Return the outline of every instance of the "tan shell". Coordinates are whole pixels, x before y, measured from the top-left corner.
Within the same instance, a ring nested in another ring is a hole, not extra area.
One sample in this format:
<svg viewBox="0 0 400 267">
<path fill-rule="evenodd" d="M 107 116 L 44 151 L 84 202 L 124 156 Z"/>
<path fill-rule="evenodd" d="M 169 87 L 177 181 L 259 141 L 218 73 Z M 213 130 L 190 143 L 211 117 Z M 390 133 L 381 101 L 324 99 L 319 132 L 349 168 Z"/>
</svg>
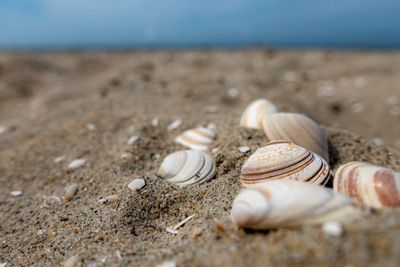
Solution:
<svg viewBox="0 0 400 267">
<path fill-rule="evenodd" d="M 350 162 L 339 167 L 335 174 L 334 181 L 334 190 L 345 194 L 355 199 L 356 201 L 365 205 L 377 208 L 388 207 L 400 207 L 400 173 L 384 167 L 378 166 L 363 162 Z"/>
<path fill-rule="evenodd" d="M 180 135 L 175 138 L 175 142 L 176 142 L 186 147 L 196 150 L 207 150 L 209 146 L 213 143 L 216 138 L 216 133 L 213 129 L 209 128 L 202 127 L 198 127 L 198 128 L 191 129 L 184 132 Z"/>
<path fill-rule="evenodd" d="M 240 122 L 240 126 L 248 128 L 261 129 L 262 129 L 262 118 L 264 117 L 265 113 L 270 113 L 277 112 L 277 110 L 276 106 L 266 99 L 257 99 L 248 105 L 244 111 L 241 117 Z"/>
<path fill-rule="evenodd" d="M 323 158 L 318 155 L 288 141 L 277 141 L 268 143 L 264 146 L 256 150 L 247 160 L 244 164 L 241 170 L 240 181 L 244 185 L 263 182 L 271 180 L 286 179 L 291 179 L 305 181 L 318 184 L 326 184 L 330 177 L 330 168 Z"/>
<path fill-rule="evenodd" d="M 205 182 L 213 178 L 216 173 L 216 169 L 214 161 L 210 155 L 206 152 L 195 150 L 187 150 L 183 151 L 178 151 L 168 155 L 163 161 L 156 175 L 165 179 L 170 182 L 176 183 L 180 186 L 185 186 L 193 184 L 200 184 Z"/>
<path fill-rule="evenodd" d="M 264 131 L 269 141 L 282 140 L 290 141 L 311 151 L 323 157 L 327 161 L 329 161 L 328 146 L 326 135 L 320 126 L 312 120 L 304 115 L 293 113 L 271 113 L 265 115 L 263 118 L 262 123 Z"/>
<path fill-rule="evenodd" d="M 361 215 L 360 211 L 355 207 L 352 200 L 346 196 L 324 187 L 299 181 L 287 180 L 278 180 L 252 185 L 242 190 L 234 200 L 231 212 L 231 216 L 234 222 L 240 227 L 256 229 L 267 229 L 283 227 L 289 227 L 307 224 L 318 224 L 330 221 L 337 221 L 343 223 L 349 222 Z"/>
</svg>

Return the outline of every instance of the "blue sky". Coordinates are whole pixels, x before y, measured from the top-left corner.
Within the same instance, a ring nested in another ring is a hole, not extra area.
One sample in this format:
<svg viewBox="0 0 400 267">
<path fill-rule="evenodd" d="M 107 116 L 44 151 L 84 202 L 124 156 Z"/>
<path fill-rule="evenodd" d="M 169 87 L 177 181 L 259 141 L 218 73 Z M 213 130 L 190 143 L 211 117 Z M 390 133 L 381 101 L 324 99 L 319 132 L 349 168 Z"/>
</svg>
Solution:
<svg viewBox="0 0 400 267">
<path fill-rule="evenodd" d="M 115 46 L 171 44 L 175 45 L 196 44 L 200 45 L 231 44 L 267 44 L 297 45 L 305 44 L 317 46 L 322 44 L 352 46 L 400 46 L 400 0 L 336 0 L 332 1 L 316 0 L 204 0 L 200 1 L 184 0 L 18 0 L 0 0 L 0 47 L 71 47 L 96 45 Z"/>
</svg>

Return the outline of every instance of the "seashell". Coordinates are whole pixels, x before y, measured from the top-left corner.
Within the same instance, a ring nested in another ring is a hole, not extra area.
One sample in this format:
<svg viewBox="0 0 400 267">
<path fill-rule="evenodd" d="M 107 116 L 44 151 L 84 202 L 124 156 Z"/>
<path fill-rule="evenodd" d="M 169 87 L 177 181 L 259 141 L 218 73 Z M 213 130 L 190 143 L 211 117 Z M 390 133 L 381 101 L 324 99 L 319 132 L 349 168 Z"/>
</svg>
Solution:
<svg viewBox="0 0 400 267">
<path fill-rule="evenodd" d="M 267 113 L 272 113 L 277 112 L 277 110 L 276 106 L 266 99 L 257 99 L 248 105 L 244 111 L 241 117 L 240 122 L 240 126 L 247 128 L 262 129 L 262 120 L 266 112 Z"/>
<path fill-rule="evenodd" d="M 325 162 L 323 158 L 316 154 L 288 141 L 276 141 L 274 142 L 270 142 L 255 151 L 247 160 L 242 167 L 240 178 L 242 184 L 245 185 L 273 180 L 284 179 L 291 179 L 310 182 L 323 185 L 327 183 L 330 177 L 330 170 L 329 165 Z"/>
<path fill-rule="evenodd" d="M 298 181 L 288 180 L 282 180 L 278 181 L 273 181 L 252 185 L 242 190 L 234 200 L 231 212 L 231 216 L 234 222 L 240 227 L 256 229 L 268 229 L 282 227 L 289 227 L 310 224 L 321 224 L 328 221 L 336 221 L 342 223 L 347 223 L 358 217 L 361 213 L 355 206 L 351 199 L 328 188 Z"/>
<path fill-rule="evenodd" d="M 377 208 L 390 207 L 400 207 L 400 172 L 396 172 L 390 169 L 363 162 L 350 162 L 339 167 L 335 174 L 333 183 L 334 187 L 334 190 L 354 198 L 356 201 L 365 205 Z"/>
<path fill-rule="evenodd" d="M 216 131 L 211 128 L 200 127 L 192 129 L 191 129 L 184 132 L 175 138 L 175 142 L 176 142 L 186 147 L 196 150 L 207 150 L 209 146 L 213 143 L 216 138 Z"/>
<path fill-rule="evenodd" d="M 215 164 L 211 156 L 206 152 L 201 151 L 197 150 L 186 150 L 172 153 L 167 156 L 162 163 L 156 175 L 181 186 L 185 186 L 195 184 L 200 184 L 205 182 L 211 179 L 215 176 L 216 172 Z"/>
<path fill-rule="evenodd" d="M 290 141 L 311 151 L 323 157 L 327 161 L 329 161 L 328 146 L 326 135 L 319 125 L 305 115 L 293 113 L 275 113 L 273 114 L 266 114 L 263 118 L 262 123 L 264 131 L 269 141 L 284 140 Z"/>
</svg>

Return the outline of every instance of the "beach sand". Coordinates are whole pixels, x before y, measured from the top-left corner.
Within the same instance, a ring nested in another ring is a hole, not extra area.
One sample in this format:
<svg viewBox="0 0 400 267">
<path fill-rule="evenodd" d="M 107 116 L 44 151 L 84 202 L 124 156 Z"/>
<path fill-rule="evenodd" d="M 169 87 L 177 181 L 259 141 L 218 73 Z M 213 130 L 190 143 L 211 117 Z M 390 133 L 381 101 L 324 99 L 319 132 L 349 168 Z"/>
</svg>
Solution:
<svg viewBox="0 0 400 267">
<path fill-rule="evenodd" d="M 282 111 L 303 113 L 323 125 L 330 142 L 330 165 L 333 171 L 344 162 L 362 160 L 400 170 L 400 86 L 400 53 L 385 52 L 280 51 L 257 49 L 241 51 L 181 51 L 42 53 L 0 54 L 0 123 L 6 130 L 0 137 L 0 263 L 7 262 L 9 266 L 59 266 L 72 256 L 79 256 L 78 266 L 155 266 L 166 261 L 173 261 L 180 266 L 397 266 L 400 261 L 400 212 L 396 210 L 364 210 L 365 215 L 352 225 L 344 225 L 344 234 L 338 237 L 326 236 L 320 226 L 309 226 L 260 232 L 237 229 L 229 217 L 232 201 L 241 188 L 238 181 L 241 166 L 251 153 L 267 141 L 262 131 L 239 128 L 240 113 L 251 101 L 261 97 L 269 98 Z M 209 123 L 216 124 L 218 137 L 212 148 L 218 148 L 213 154 L 217 165 L 217 177 L 203 185 L 180 188 L 157 178 L 155 174 L 163 158 L 170 153 L 184 148 L 173 141 L 178 134 L 187 129 Z M 135 178 L 144 178 L 147 185 L 135 193 L 127 185 Z M 173 235 L 165 230 L 191 215 L 195 216 Z M 74 183 L 78 184 L 78 190 L 69 202 L 64 198 L 65 187 Z M 67 167 L 74 159 L 85 159 L 84 165 L 72 170 Z M 168 130 L 168 124 L 179 118 L 183 123 L 175 130 Z M 249 146 L 251 150 L 245 154 L 238 151 L 239 146 Z M 132 144 L 127 144 L 128 139 L 135 135 L 140 138 Z M 22 190 L 21 196 L 12 196 L 11 191 Z M 113 201 L 103 201 L 110 195 L 116 195 Z"/>
</svg>

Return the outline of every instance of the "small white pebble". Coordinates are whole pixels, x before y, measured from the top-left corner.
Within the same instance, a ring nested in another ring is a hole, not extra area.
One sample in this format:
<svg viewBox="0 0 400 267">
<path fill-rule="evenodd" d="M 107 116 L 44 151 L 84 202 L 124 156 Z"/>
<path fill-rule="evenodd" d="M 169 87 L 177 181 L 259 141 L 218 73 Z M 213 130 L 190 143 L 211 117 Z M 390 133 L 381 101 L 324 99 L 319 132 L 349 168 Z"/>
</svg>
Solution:
<svg viewBox="0 0 400 267">
<path fill-rule="evenodd" d="M 248 146 L 242 146 L 237 149 L 242 153 L 245 153 L 251 150 L 250 149 Z"/>
<path fill-rule="evenodd" d="M 166 261 L 155 266 L 158 267 L 176 267 L 176 265 L 175 261 L 171 260 L 172 261 Z"/>
<path fill-rule="evenodd" d="M 3 125 L 0 125 L 0 135 L 6 132 L 7 131 L 7 127 Z"/>
<path fill-rule="evenodd" d="M 215 131 L 216 129 L 216 125 L 213 123 L 209 123 L 207 126 L 208 129 L 213 130 Z"/>
<path fill-rule="evenodd" d="M 219 152 L 220 150 L 220 148 L 216 147 L 217 148 L 213 148 L 211 152 L 213 153 L 211 154 L 215 154 Z"/>
<path fill-rule="evenodd" d="M 66 201 L 68 201 L 72 200 L 72 199 L 76 193 L 78 189 L 78 184 L 76 183 L 72 183 L 74 184 L 71 184 L 65 187 L 65 193 L 64 197 Z"/>
<path fill-rule="evenodd" d="M 178 128 L 182 123 L 182 120 L 179 118 L 176 119 L 168 125 L 168 128 L 167 126 L 168 131 L 171 131 Z"/>
<path fill-rule="evenodd" d="M 6 267 L 7 263 L 8 262 L 2 262 L 4 263 L 0 263 L 0 267 Z"/>
<path fill-rule="evenodd" d="M 139 138 L 139 136 L 135 135 L 132 136 L 128 139 L 127 144 L 130 145 L 134 144 Z"/>
<path fill-rule="evenodd" d="M 335 95 L 335 91 L 333 86 L 322 86 L 317 88 L 317 95 L 321 97 L 333 97 Z"/>
<path fill-rule="evenodd" d="M 372 141 L 371 142 L 375 144 L 376 145 L 380 146 L 384 144 L 384 141 L 380 138 L 374 138 L 370 140 Z"/>
<path fill-rule="evenodd" d="M 10 195 L 14 197 L 18 197 L 22 195 L 22 191 L 20 190 L 14 190 L 16 191 L 12 191 L 11 190 Z"/>
<path fill-rule="evenodd" d="M 132 154 L 130 153 L 125 153 L 127 152 L 123 153 L 120 155 L 121 160 L 122 159 L 128 159 L 132 157 Z"/>
<path fill-rule="evenodd" d="M 112 203 L 117 203 L 121 201 L 121 197 L 119 195 L 115 194 L 113 195 L 109 195 L 104 198 L 100 199 L 99 202 L 99 203 L 103 204 Z"/>
<path fill-rule="evenodd" d="M 68 164 L 68 169 L 76 169 L 82 167 L 85 163 L 86 162 L 85 159 L 76 159 L 72 161 L 71 161 L 69 165 Z"/>
<path fill-rule="evenodd" d="M 96 125 L 92 124 L 86 124 L 87 129 L 91 131 L 97 130 L 96 129 Z"/>
<path fill-rule="evenodd" d="M 65 160 L 65 156 L 60 156 L 58 157 L 57 157 L 52 161 L 57 164 L 60 163 Z"/>
<path fill-rule="evenodd" d="M 327 221 L 329 222 L 325 222 L 322 226 L 322 229 L 324 233 L 324 234 L 337 237 L 342 235 L 343 231 L 343 227 L 342 226 L 339 222 L 333 221 Z"/>
<path fill-rule="evenodd" d="M 234 88 L 230 88 L 227 93 L 230 98 L 234 98 L 238 97 L 240 93 L 238 89 Z"/>
<path fill-rule="evenodd" d="M 166 230 L 168 233 L 174 234 L 178 234 L 179 232 L 179 231 L 173 228 L 169 227 L 167 227 Z"/>
<path fill-rule="evenodd" d="M 159 118 L 158 117 L 154 117 L 151 121 L 151 125 L 154 127 L 158 126 L 159 124 Z"/>
<path fill-rule="evenodd" d="M 118 250 L 116 250 L 114 254 L 116 256 L 119 262 L 120 261 L 122 260 L 121 252 Z"/>
<path fill-rule="evenodd" d="M 145 180 L 140 178 L 136 179 L 133 180 L 133 181 L 129 183 L 128 188 L 132 190 L 136 191 L 144 187 L 145 185 Z"/>
<path fill-rule="evenodd" d="M 74 267 L 78 265 L 76 264 L 80 261 L 80 257 L 76 255 L 69 257 L 64 263 L 64 267 Z"/>
<path fill-rule="evenodd" d="M 365 105 L 364 104 L 360 102 L 357 102 L 351 105 L 351 109 L 353 113 L 359 113 L 363 111 L 365 107 Z"/>
</svg>

